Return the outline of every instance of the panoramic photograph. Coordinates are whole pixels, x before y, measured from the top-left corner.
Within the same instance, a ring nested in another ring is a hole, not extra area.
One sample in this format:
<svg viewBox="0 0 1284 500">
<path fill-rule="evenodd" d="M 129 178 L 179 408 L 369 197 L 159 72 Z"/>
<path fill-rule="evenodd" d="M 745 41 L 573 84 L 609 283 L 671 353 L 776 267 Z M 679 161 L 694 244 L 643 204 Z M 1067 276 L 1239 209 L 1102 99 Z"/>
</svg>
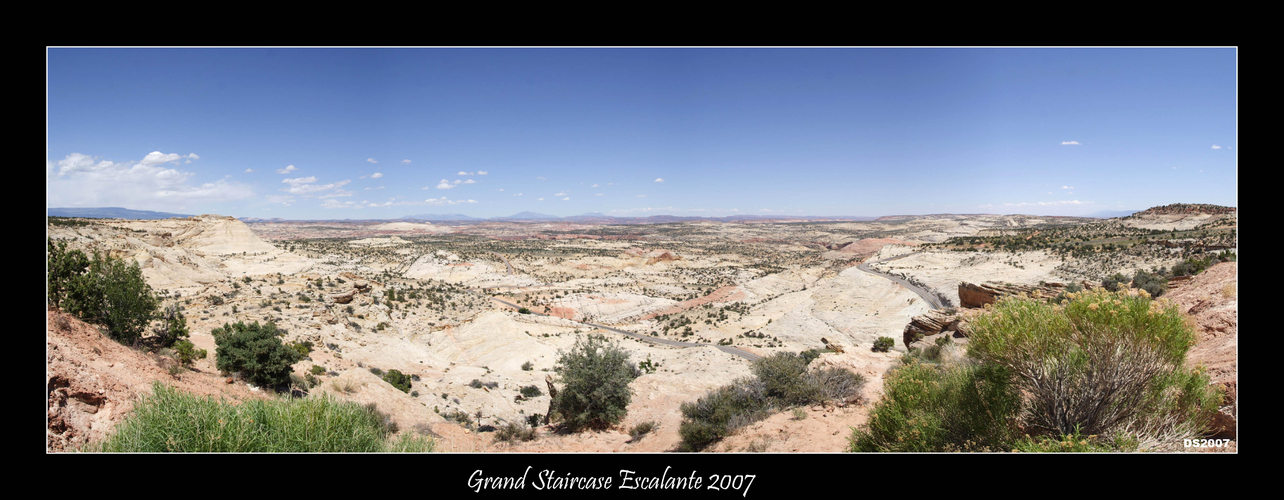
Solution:
<svg viewBox="0 0 1284 500">
<path fill-rule="evenodd" d="M 711 456 L 746 454 L 965 454 L 1062 453 L 1237 454 L 1237 47 L 46 47 L 46 453 L 585 453 Z M 632 477 L 584 478 L 549 469 L 491 477 L 477 470 L 468 489 L 681 488 L 715 484 L 749 494 L 752 476 Z"/>
</svg>

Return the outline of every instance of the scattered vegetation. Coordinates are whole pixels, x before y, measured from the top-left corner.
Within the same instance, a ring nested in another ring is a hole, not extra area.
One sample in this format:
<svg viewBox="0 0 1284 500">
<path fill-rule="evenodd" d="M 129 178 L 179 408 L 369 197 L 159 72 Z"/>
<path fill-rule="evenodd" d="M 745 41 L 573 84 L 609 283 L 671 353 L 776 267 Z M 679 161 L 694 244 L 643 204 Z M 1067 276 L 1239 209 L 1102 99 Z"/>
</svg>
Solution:
<svg viewBox="0 0 1284 500">
<path fill-rule="evenodd" d="M 874 343 L 872 349 L 873 352 L 888 352 L 895 345 L 895 341 L 892 337 L 880 336 Z"/>
</svg>

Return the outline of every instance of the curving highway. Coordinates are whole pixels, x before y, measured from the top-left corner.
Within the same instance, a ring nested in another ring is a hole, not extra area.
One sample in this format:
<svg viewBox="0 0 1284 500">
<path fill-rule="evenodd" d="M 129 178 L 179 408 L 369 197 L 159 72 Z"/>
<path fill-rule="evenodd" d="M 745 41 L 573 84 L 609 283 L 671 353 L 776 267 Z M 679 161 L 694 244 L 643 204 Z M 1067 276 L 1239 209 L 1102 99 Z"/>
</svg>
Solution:
<svg viewBox="0 0 1284 500">
<path fill-rule="evenodd" d="M 917 251 L 873 262 L 863 262 L 857 266 L 859 270 L 891 280 L 912 291 L 918 295 L 933 309 L 942 309 L 945 307 L 938 296 L 930 290 L 910 282 L 903 278 L 873 269 L 869 264 L 886 262 L 903 258 L 918 253 Z"/>
</svg>

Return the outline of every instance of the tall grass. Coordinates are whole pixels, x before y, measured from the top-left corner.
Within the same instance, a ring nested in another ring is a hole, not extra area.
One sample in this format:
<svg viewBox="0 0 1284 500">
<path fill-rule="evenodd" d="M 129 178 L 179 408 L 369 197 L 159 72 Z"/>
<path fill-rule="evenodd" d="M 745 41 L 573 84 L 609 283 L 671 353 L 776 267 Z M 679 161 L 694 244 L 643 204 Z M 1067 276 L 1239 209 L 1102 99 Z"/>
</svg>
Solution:
<svg viewBox="0 0 1284 500">
<path fill-rule="evenodd" d="M 393 451 L 423 452 L 433 450 L 433 442 L 427 438 L 403 435 L 395 440 L 389 439 L 392 432 L 384 417 L 373 409 L 349 402 L 341 402 L 328 397 L 298 399 L 252 400 L 238 404 L 190 394 L 156 382 L 152 395 L 144 397 L 135 407 L 133 414 L 117 426 L 114 433 L 99 445 L 89 447 L 85 451 L 126 452 L 370 452 Z"/>
</svg>

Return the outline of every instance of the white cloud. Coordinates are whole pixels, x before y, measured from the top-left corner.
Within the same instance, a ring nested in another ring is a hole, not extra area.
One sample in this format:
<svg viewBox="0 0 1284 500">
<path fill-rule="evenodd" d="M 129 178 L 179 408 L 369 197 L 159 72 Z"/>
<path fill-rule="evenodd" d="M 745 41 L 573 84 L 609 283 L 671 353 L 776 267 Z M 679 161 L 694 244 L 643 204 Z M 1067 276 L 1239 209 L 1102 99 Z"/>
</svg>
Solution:
<svg viewBox="0 0 1284 500">
<path fill-rule="evenodd" d="M 436 187 L 438 189 L 443 189 L 441 190 L 450 189 L 456 187 L 450 183 L 446 179 L 442 179 Z"/>
<path fill-rule="evenodd" d="M 467 179 L 462 182 L 464 184 L 473 184 L 477 182 L 473 179 Z M 456 180 L 456 183 L 459 183 L 459 180 Z"/>
<path fill-rule="evenodd" d="M 1061 145 L 1065 146 L 1068 145 L 1080 145 L 1080 143 L 1076 140 L 1069 140 L 1067 141 L 1063 141 L 1062 140 Z"/>
<path fill-rule="evenodd" d="M 523 195 L 525 194 L 520 192 L 513 195 L 515 197 L 520 197 L 525 196 Z"/>
<path fill-rule="evenodd" d="M 282 174 L 288 174 L 298 170 L 294 165 L 291 164 L 281 169 L 277 169 L 275 173 Z"/>
<path fill-rule="evenodd" d="M 544 198 L 543 197 L 539 197 L 538 199 L 537 197 L 537 201 L 544 201 Z"/>
<path fill-rule="evenodd" d="M 349 179 L 328 184 L 315 184 L 317 180 L 315 176 L 308 177 L 293 178 L 283 179 L 282 182 L 291 186 L 284 191 L 291 194 L 302 195 L 331 191 L 331 193 L 327 193 L 325 197 L 342 196 L 350 196 L 351 193 L 338 189 L 351 182 Z"/>
<path fill-rule="evenodd" d="M 1211 149 L 1215 150 L 1219 150 L 1223 148 L 1222 146 L 1215 144 L 1214 143 L 1211 147 Z"/>
<path fill-rule="evenodd" d="M 411 160 L 409 159 L 405 159 L 401 160 L 401 162 L 402 164 L 407 165 L 411 163 Z"/>
<path fill-rule="evenodd" d="M 473 175 L 473 172 L 461 171 L 457 172 L 458 177 L 459 176 L 466 176 Z"/>
<path fill-rule="evenodd" d="M 380 172 L 376 172 L 370 175 L 371 178 L 376 179 L 383 177 L 383 174 Z"/>
<path fill-rule="evenodd" d="M 592 188 L 598 188 L 599 186 L 600 185 L 595 183 L 590 186 Z"/>
<path fill-rule="evenodd" d="M 543 176 L 537 176 L 536 179 L 537 180 L 542 182 L 547 180 L 547 178 Z"/>
<path fill-rule="evenodd" d="M 47 202 L 49 206 L 122 206 L 138 209 L 181 209 L 193 203 L 239 200 L 252 197 L 254 193 L 250 186 L 230 181 L 227 177 L 216 181 L 197 184 L 191 182 L 196 173 L 167 167 L 163 164 L 199 159 L 195 154 L 181 155 L 152 151 L 136 162 L 117 162 L 101 160 L 79 153 L 72 153 L 57 163 L 56 173 L 52 163 L 47 162 Z"/>
<path fill-rule="evenodd" d="M 373 158 L 367 158 L 366 161 L 369 163 L 376 164 L 379 162 Z"/>
<path fill-rule="evenodd" d="M 503 188 L 498 188 L 497 191 L 499 192 L 503 192 L 506 190 Z"/>
<path fill-rule="evenodd" d="M 559 192 L 552 195 L 555 197 L 563 197 L 567 195 L 567 193 L 563 192 Z"/>
<path fill-rule="evenodd" d="M 488 175 L 488 172 L 483 170 L 479 170 L 478 172 L 477 170 L 477 175 Z"/>
<path fill-rule="evenodd" d="M 251 168 L 246 168 L 244 171 L 244 173 L 252 173 L 255 171 Z"/>
<path fill-rule="evenodd" d="M 1061 188 L 1063 190 L 1072 190 L 1075 188 L 1072 186 L 1066 185 L 1062 185 Z"/>
<path fill-rule="evenodd" d="M 599 193 L 601 192 L 597 193 L 594 193 L 594 196 L 599 197 L 603 196 L 603 193 Z"/>
<path fill-rule="evenodd" d="M 430 198 L 423 201 L 429 205 L 436 206 L 444 206 L 464 204 L 474 204 L 478 202 L 472 199 L 462 200 L 450 200 L 444 196 L 439 198 Z"/>
<path fill-rule="evenodd" d="M 566 197 L 562 198 L 562 201 L 569 201 L 570 199 L 570 197 Z"/>
<path fill-rule="evenodd" d="M 656 183 L 660 183 L 664 182 L 664 179 L 662 178 L 657 178 L 653 181 Z"/>
</svg>

